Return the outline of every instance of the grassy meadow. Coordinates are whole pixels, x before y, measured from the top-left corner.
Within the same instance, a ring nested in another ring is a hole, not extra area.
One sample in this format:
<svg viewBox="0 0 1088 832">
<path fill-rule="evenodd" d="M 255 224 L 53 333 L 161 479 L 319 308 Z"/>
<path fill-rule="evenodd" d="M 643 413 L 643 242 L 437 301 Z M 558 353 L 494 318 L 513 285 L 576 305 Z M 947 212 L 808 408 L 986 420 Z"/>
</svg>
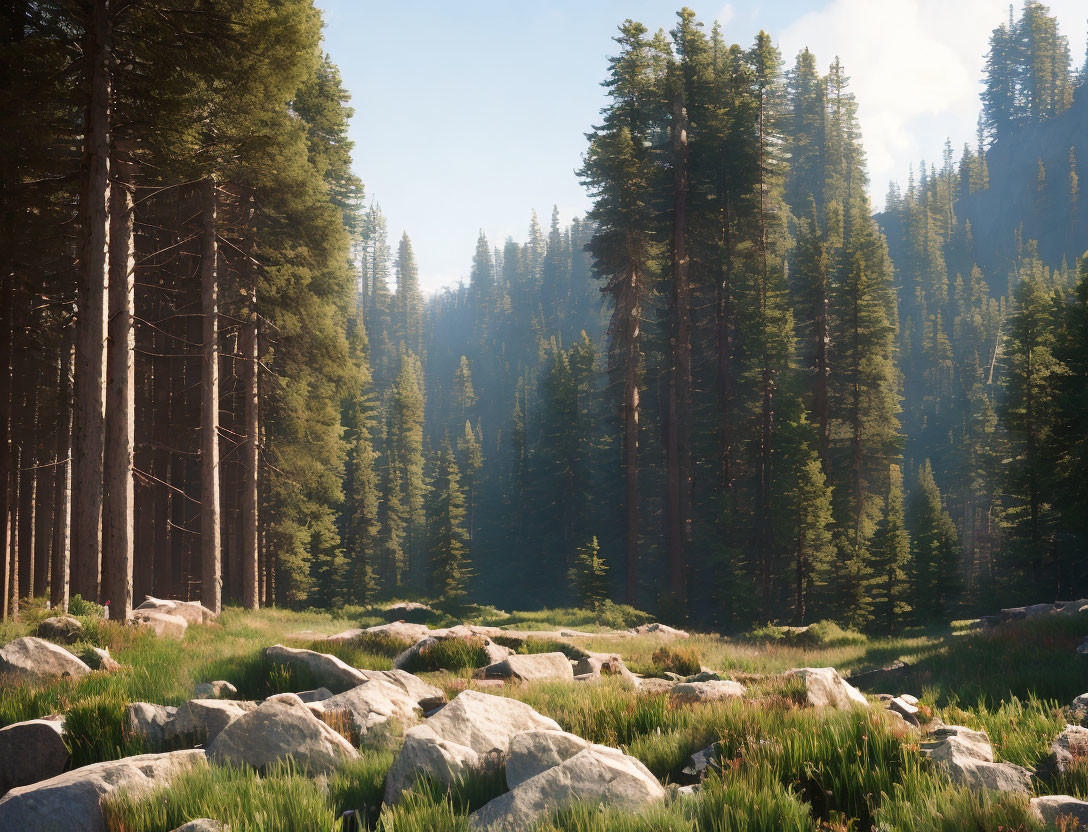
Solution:
<svg viewBox="0 0 1088 832">
<path fill-rule="evenodd" d="M 800 635 L 768 627 L 736 639 L 702 633 L 676 640 L 614 633 L 646 619 L 632 610 L 613 606 L 602 617 L 576 609 L 517 614 L 476 607 L 430 618 L 432 627 L 463 621 L 527 630 L 569 627 L 591 634 L 570 641 L 593 651 L 620 653 L 633 671 L 647 675 L 696 672 L 701 666 L 726 674 L 749 687 L 744 699 L 677 707 L 662 693 L 640 693 L 611 678 L 598 683 L 508 685 L 497 693 L 522 700 L 575 734 L 632 753 L 666 784 L 676 783 L 687 756 L 718 741 L 721 767 L 694 796 L 678 797 L 638 817 L 587 805 L 569 807 L 544 819 L 539 829 L 558 832 L 679 832 L 702 830 L 887 830 L 895 832 L 1035 830 L 1023 797 L 976 793 L 951 786 L 919 753 L 920 736 L 878 710 L 846 712 L 803 708 L 798 687 L 781 673 L 796 666 L 835 666 L 845 675 L 902 660 L 910 666 L 891 689 L 866 692 L 914 693 L 926 709 L 946 722 L 987 730 L 997 758 L 1033 768 L 1070 718 L 1065 706 L 1088 688 L 1088 659 L 1073 652 L 1088 631 L 1088 617 L 1051 617 L 978 630 L 963 622 L 938 630 L 910 631 L 888 638 L 867 638 L 826 623 Z M 250 613 L 229 607 L 213 625 L 191 627 L 180 642 L 83 615 L 86 642 L 72 647 L 78 654 L 90 645 L 108 647 L 123 669 L 44 685 L 0 685 L 0 725 L 60 712 L 66 714 L 74 766 L 146 751 L 123 730 L 123 707 L 132 700 L 180 705 L 198 682 L 226 678 L 249 700 L 314 684 L 265 660 L 262 649 L 274 643 L 320 648 L 360 668 L 386 669 L 405 644 L 389 638 L 368 638 L 331 646 L 314 642 L 328 634 L 384 621 L 376 609 L 348 608 L 335 613 L 268 610 Z M 142 799 L 111 798 L 106 810 L 110 832 L 166 832 L 194 817 L 212 816 L 230 824 L 233 831 L 378 829 L 387 832 L 466 830 L 468 814 L 502 791 L 501 776 L 483 775 L 450 791 L 422 781 L 398 806 L 381 809 L 382 782 L 395 754 L 387 748 L 362 748 L 363 756 L 326 779 L 309 779 L 286 765 L 266 773 L 215 768 L 183 774 L 166 789 Z M 466 686 L 479 658 L 471 647 L 450 650 L 415 670 L 453 695 Z M 1038 791 L 1088 797 L 1088 760 L 1057 780 L 1039 784 Z M 45 612 L 28 609 L 21 622 L 0 627 L 2 641 L 31 632 Z M 522 648 L 533 652 L 565 646 L 541 639 Z"/>
</svg>

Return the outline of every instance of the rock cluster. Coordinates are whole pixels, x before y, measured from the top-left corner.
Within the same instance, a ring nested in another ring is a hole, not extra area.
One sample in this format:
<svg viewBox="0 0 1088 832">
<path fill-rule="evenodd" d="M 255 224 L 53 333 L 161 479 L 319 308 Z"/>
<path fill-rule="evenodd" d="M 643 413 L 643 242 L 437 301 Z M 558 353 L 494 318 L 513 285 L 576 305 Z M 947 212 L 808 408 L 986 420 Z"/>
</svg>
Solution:
<svg viewBox="0 0 1088 832">
<path fill-rule="evenodd" d="M 989 738 L 984 731 L 975 731 L 962 726 L 943 726 L 933 731 L 931 741 L 923 744 L 922 749 L 928 758 L 945 769 L 953 782 L 970 788 L 1028 794 L 1031 790 L 1031 771 L 1008 762 L 995 762 Z"/>
</svg>

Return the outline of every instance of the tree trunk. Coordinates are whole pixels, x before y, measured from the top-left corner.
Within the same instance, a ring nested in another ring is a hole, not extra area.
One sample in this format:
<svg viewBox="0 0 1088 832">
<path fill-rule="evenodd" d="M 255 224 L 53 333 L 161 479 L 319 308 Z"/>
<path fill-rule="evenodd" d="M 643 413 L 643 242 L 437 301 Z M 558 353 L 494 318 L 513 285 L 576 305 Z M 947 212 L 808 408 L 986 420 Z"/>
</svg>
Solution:
<svg viewBox="0 0 1088 832">
<path fill-rule="evenodd" d="M 10 589 L 10 563 L 8 558 L 10 535 L 10 494 L 9 483 L 12 467 L 11 422 L 11 345 L 13 330 L 14 279 L 13 240 L 6 232 L 11 230 L 10 214 L 5 224 L 5 240 L 0 243 L 3 247 L 4 262 L 0 288 L 0 543 L 3 547 L 3 596 L 0 600 L 0 611 L 5 620 L 9 615 L 8 601 Z"/>
<path fill-rule="evenodd" d="M 74 591 L 91 600 L 98 599 L 101 562 L 101 528 L 102 522 L 106 337 L 107 254 L 109 242 L 109 119 L 110 81 L 109 70 L 111 30 L 107 0 L 90 0 L 86 40 L 84 45 L 86 96 L 83 155 L 81 165 L 79 221 L 78 313 L 75 378 L 75 409 L 73 419 L 73 481 L 79 485 L 73 490 L 72 519 L 72 578 Z"/>
<path fill-rule="evenodd" d="M 21 420 L 18 518 L 19 593 L 22 598 L 33 597 L 33 573 L 35 518 L 35 486 L 37 459 L 38 410 L 40 370 L 37 360 L 30 355 L 28 350 L 24 364 L 25 375 L 19 381 L 27 386 Z"/>
<path fill-rule="evenodd" d="M 114 145 L 112 161 L 114 175 L 110 203 L 109 300 L 107 397 L 104 464 L 102 598 L 110 607 L 110 619 L 122 621 L 128 620 L 132 614 L 134 555 L 134 477 L 133 462 L 135 425 L 134 328 L 134 165 Z"/>
<path fill-rule="evenodd" d="M 58 382 L 57 394 L 61 409 L 58 421 L 56 439 L 56 455 L 59 463 L 56 470 L 54 484 L 54 523 L 52 539 L 52 560 L 50 590 L 50 600 L 53 608 L 67 609 L 69 598 L 69 560 L 71 493 L 71 447 L 72 407 L 70 402 L 72 355 L 72 326 L 63 342 L 59 357 Z"/>
<path fill-rule="evenodd" d="M 201 272 L 201 303 L 203 323 L 202 337 L 203 351 L 201 442 L 201 598 L 203 605 L 217 614 L 221 611 L 222 596 L 220 491 L 219 430 L 219 378 L 216 192 L 214 178 L 208 177 L 203 184 L 203 206 Z"/>
<path fill-rule="evenodd" d="M 241 540 L 240 560 L 242 572 L 243 604 L 248 609 L 255 609 L 266 600 L 266 581 L 259 568 L 258 511 L 259 433 L 258 370 L 258 325 L 256 275 L 252 261 L 252 242 L 250 197 L 246 196 L 243 230 L 247 237 L 247 246 L 240 266 L 243 282 L 242 286 L 247 298 L 247 309 L 240 326 L 241 381 L 243 416 L 241 432 L 245 435 L 241 464 L 240 522 Z"/>
<path fill-rule="evenodd" d="M 33 587 L 37 597 L 47 597 L 49 584 L 51 537 L 53 527 L 54 499 L 54 479 L 58 465 L 56 460 L 40 466 L 35 473 L 35 514 Z"/>
<path fill-rule="evenodd" d="M 678 96 L 673 103 L 672 147 L 673 151 L 672 300 L 671 331 L 672 365 L 670 374 L 666 449 L 667 455 L 668 516 L 667 545 L 670 567 L 670 589 L 673 601 L 681 612 L 686 608 L 686 578 L 685 545 L 690 487 L 689 443 L 687 439 L 690 397 L 691 372 L 690 357 L 691 345 L 688 270 L 689 263 L 686 250 L 687 136 L 687 113 Z"/>
</svg>

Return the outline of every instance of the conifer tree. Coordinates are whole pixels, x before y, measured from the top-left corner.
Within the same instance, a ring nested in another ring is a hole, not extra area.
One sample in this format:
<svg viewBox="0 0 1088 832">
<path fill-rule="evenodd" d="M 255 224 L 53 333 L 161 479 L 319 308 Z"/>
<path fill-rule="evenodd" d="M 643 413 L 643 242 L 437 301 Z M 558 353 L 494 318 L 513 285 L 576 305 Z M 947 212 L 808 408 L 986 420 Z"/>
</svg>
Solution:
<svg viewBox="0 0 1088 832">
<path fill-rule="evenodd" d="M 439 454 L 433 487 L 430 493 L 427 515 L 428 530 L 427 549 L 430 560 L 430 584 L 436 597 L 444 601 L 459 601 L 466 593 L 471 572 L 469 561 L 469 536 L 464 526 L 465 507 L 456 460 L 448 436 L 444 440 Z"/>
<path fill-rule="evenodd" d="M 901 629 L 905 616 L 911 609 L 911 584 L 908 580 L 911 552 L 912 539 L 908 535 L 904 517 L 902 476 L 898 465 L 891 465 L 887 480 L 888 489 L 882 513 L 871 542 L 871 575 L 868 593 L 874 623 L 884 632 L 894 632 Z M 917 602 L 920 598 L 916 593 L 912 599 Z"/>
<path fill-rule="evenodd" d="M 959 557 L 960 549 L 955 524 L 943 506 L 941 494 L 935 480 L 932 466 L 927 459 L 919 471 L 917 483 L 911 494 L 907 519 L 911 545 L 910 588 L 911 604 L 918 619 L 923 621 L 947 619 L 951 603 L 958 597 L 960 588 Z"/>
<path fill-rule="evenodd" d="M 578 603 L 581 608 L 597 611 L 608 600 L 607 565 L 600 555 L 597 537 L 593 536 L 589 541 L 578 548 L 569 576 Z"/>
<path fill-rule="evenodd" d="M 393 303 L 395 311 L 393 326 L 396 343 L 400 350 L 409 352 L 416 356 L 422 355 L 422 297 L 420 292 L 418 268 L 410 240 L 406 231 L 399 242 L 395 269 L 397 288 Z"/>
</svg>

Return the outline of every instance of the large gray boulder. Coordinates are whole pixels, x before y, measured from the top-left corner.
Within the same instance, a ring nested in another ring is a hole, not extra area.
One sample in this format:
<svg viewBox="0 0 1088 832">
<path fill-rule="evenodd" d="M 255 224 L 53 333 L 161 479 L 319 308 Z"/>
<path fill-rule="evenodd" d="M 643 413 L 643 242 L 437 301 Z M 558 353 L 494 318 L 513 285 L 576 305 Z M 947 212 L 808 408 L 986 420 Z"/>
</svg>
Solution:
<svg viewBox="0 0 1088 832">
<path fill-rule="evenodd" d="M 91 668 L 85 663 L 66 649 L 49 641 L 35 637 L 20 637 L 0 647 L 0 676 L 7 676 L 15 680 L 36 681 L 65 676 L 79 678 L 91 672 Z"/>
<path fill-rule="evenodd" d="M 1088 613 L 1088 599 L 1082 599 L 1065 604 L 1057 613 L 1064 616 L 1075 615 L 1082 613 Z"/>
<path fill-rule="evenodd" d="M 635 635 L 654 635 L 669 639 L 676 638 L 686 638 L 690 635 L 688 632 L 663 624 L 654 622 L 633 627 L 629 632 Z"/>
<path fill-rule="evenodd" d="M 63 718 L 31 720 L 12 724 L 0 729 L 0 796 L 15 787 L 24 786 L 53 777 L 63 772 L 70 756 L 63 739 L 64 723 Z"/>
<path fill-rule="evenodd" d="M 125 729 L 128 736 L 140 739 L 145 749 L 159 749 L 165 741 L 168 727 L 177 713 L 177 707 L 141 702 L 136 702 L 126 706 L 124 718 Z"/>
<path fill-rule="evenodd" d="M 561 763 L 521 783 L 505 794 L 493 800 L 469 817 L 470 832 L 519 832 L 526 829 L 551 809 L 584 800 L 602 803 L 619 810 L 636 811 L 665 799 L 665 789 L 641 762 L 615 749 L 594 746 L 578 753 Z"/>
<path fill-rule="evenodd" d="M 994 761 L 992 747 L 985 732 L 972 730 L 961 726 L 944 726 L 933 732 L 931 741 L 922 745 L 923 753 L 947 772 L 952 782 L 969 788 L 1027 794 L 1031 792 L 1031 771 L 1011 763 Z"/>
<path fill-rule="evenodd" d="M 746 691 L 745 687 L 737 682 L 729 680 L 707 680 L 709 681 L 682 682 L 673 686 L 670 692 L 671 700 L 678 704 L 695 704 L 718 701 L 726 699 L 743 697 Z"/>
<path fill-rule="evenodd" d="M 133 612 L 133 619 L 137 625 L 152 630 L 158 637 L 182 638 L 187 630 L 188 624 L 187 620 L 180 616 L 154 610 L 138 610 Z"/>
<path fill-rule="evenodd" d="M 512 699 L 486 694 L 473 690 L 464 690 L 443 708 L 420 724 L 408 729 L 402 749 L 386 777 L 385 802 L 395 802 L 405 790 L 411 787 L 419 774 L 427 774 L 437 781 L 448 784 L 469 771 L 481 770 L 492 759 L 506 752 L 513 737 L 522 732 L 539 729 L 562 730 L 555 721 L 540 714 L 526 704 Z"/>
<path fill-rule="evenodd" d="M 508 788 L 513 788 L 543 772 L 562 763 L 591 746 L 587 740 L 567 732 L 551 730 L 533 730 L 515 735 L 511 740 L 507 751 L 505 777 Z"/>
<path fill-rule="evenodd" d="M 597 680 L 604 676 L 613 676 L 618 677 L 633 686 L 637 686 L 639 680 L 626 666 L 621 656 L 617 654 L 593 653 L 587 651 L 586 655 L 579 659 L 575 664 L 573 672 L 576 677 L 580 677 L 584 680 Z"/>
<path fill-rule="evenodd" d="M 145 596 L 145 601 L 133 609 L 135 613 L 143 613 L 154 612 L 176 616 L 185 620 L 188 625 L 208 624 L 217 617 L 214 612 L 195 601 L 183 601 L 168 599 L 160 599 L 150 596 Z"/>
<path fill-rule="evenodd" d="M 277 644 L 265 650 L 265 656 L 275 663 L 310 674 L 315 683 L 338 693 L 351 689 L 368 681 L 364 674 L 335 656 L 301 648 L 292 648 Z"/>
<path fill-rule="evenodd" d="M 248 701 L 209 699 L 193 699 L 179 706 L 173 718 L 165 727 L 164 737 L 167 742 L 176 742 L 184 746 L 210 745 L 221 732 L 232 722 L 257 707 L 256 703 Z"/>
<path fill-rule="evenodd" d="M 0 801 L 0 829 L 22 832 L 106 832 L 100 804 L 104 797 L 119 789 L 124 789 L 126 794 L 137 797 L 156 787 L 167 785 L 175 774 L 190 767 L 207 764 L 204 750 L 196 749 L 157 754 L 147 754 L 84 766 L 34 784 L 12 789 Z"/>
<path fill-rule="evenodd" d="M 523 682 L 527 682 L 574 681 L 574 676 L 572 664 L 565 654 L 561 652 L 537 654 L 515 654 L 485 668 L 482 675 L 486 678 L 512 679 Z"/>
<path fill-rule="evenodd" d="M 404 642 L 409 645 L 416 643 L 432 634 L 431 631 L 426 625 L 401 621 L 372 626 L 359 631 L 355 634 L 363 634 L 386 637 Z"/>
<path fill-rule="evenodd" d="M 290 758 L 302 770 L 312 775 L 329 772 L 345 761 L 359 758 L 359 753 L 346 739 L 314 715 L 306 706 L 266 702 L 253 710 L 235 719 L 222 730 L 208 748 L 208 758 L 218 763 L 249 766 L 260 771 L 281 760 Z"/>
<path fill-rule="evenodd" d="M 311 703 L 310 707 L 315 713 L 328 714 L 340 713 L 345 715 L 352 727 L 353 736 L 361 738 L 370 734 L 378 726 L 383 726 L 383 730 L 399 734 L 408 728 L 419 723 L 422 715 L 421 710 L 415 700 L 402 688 L 388 681 L 376 679 L 319 702 Z"/>
<path fill-rule="evenodd" d="M 44 619 L 39 624 L 35 633 L 40 637 L 67 644 L 71 644 L 79 640 L 84 632 L 84 628 L 81 622 L 72 616 L 65 614 Z"/>
<path fill-rule="evenodd" d="M 1071 831 L 1077 829 L 1088 829 L 1088 802 L 1066 795 L 1048 795 L 1030 799 L 1031 812 L 1039 822 L 1043 823 L 1047 829 L 1059 829 Z"/>
<path fill-rule="evenodd" d="M 803 668 L 792 670 L 787 673 L 788 677 L 800 678 L 804 681 L 807 701 L 813 707 L 829 707 L 837 709 L 845 709 L 868 706 L 868 701 L 859 691 L 843 679 L 833 667 L 823 668 Z"/>
<path fill-rule="evenodd" d="M 446 631 L 435 631 L 413 644 L 398 655 L 394 661 L 394 668 L 403 669 L 413 665 L 420 653 L 434 646 L 441 640 L 456 639 L 474 642 L 482 648 L 486 656 L 485 667 L 499 662 L 514 654 L 512 650 L 493 641 L 490 637 L 465 630 L 451 628 Z"/>
</svg>

